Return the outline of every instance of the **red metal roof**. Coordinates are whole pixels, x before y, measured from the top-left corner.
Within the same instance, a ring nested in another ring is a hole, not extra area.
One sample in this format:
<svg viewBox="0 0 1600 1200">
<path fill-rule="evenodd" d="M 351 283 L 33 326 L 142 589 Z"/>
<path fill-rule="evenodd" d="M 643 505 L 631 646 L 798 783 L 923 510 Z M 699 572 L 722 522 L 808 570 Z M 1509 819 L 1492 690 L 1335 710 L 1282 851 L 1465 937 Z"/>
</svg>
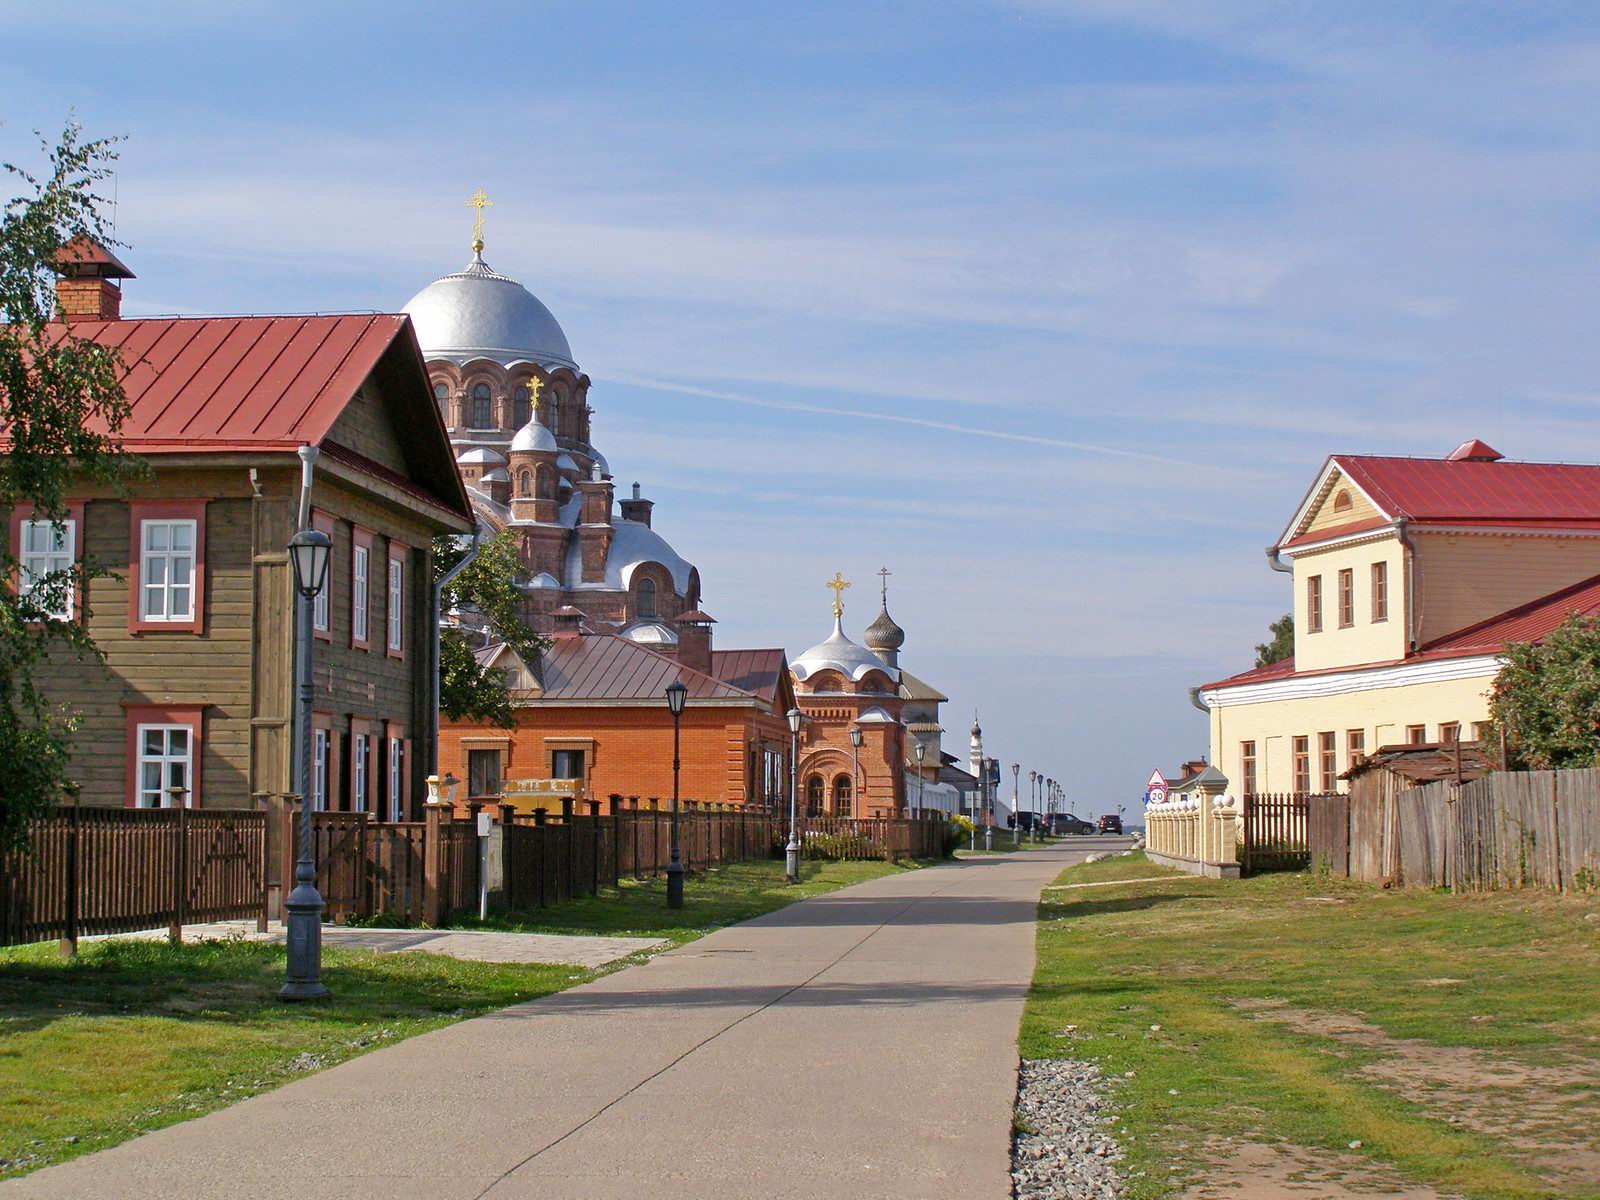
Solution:
<svg viewBox="0 0 1600 1200">
<path fill-rule="evenodd" d="M 787 670 L 786 652 L 781 649 L 750 649 L 746 650 L 714 650 L 712 654 L 712 673 L 718 680 L 744 691 L 757 695 L 770 704 L 776 701 L 780 682 Z"/>
<path fill-rule="evenodd" d="M 755 701 L 750 693 L 621 637 L 604 634 L 586 634 L 576 637 L 559 638 L 543 653 L 540 672 L 543 700 L 633 700 L 665 703 L 664 688 L 675 680 L 681 680 L 689 690 L 690 701 L 711 699 Z"/>
<path fill-rule="evenodd" d="M 1550 594 L 1435 640 L 1421 648 L 1416 657 L 1447 657 L 1497 652 L 1510 643 L 1541 641 L 1574 614 L 1593 615 L 1600 611 L 1600 575 L 1596 575 Z"/>
<path fill-rule="evenodd" d="M 1296 672 L 1293 657 L 1203 685 L 1202 689 L 1237 686 L 1254 683 L 1400 665 L 1407 663 L 1498 654 L 1510 643 L 1540 642 L 1575 613 L 1590 616 L 1600 614 L 1600 574 L 1589 578 L 1427 643 L 1406 659 Z"/>
<path fill-rule="evenodd" d="M 1600 527 L 1600 466 L 1571 464 L 1362 456 L 1334 456 L 1334 464 L 1390 517 L 1405 517 L 1417 522 L 1438 523 L 1492 524 L 1502 527 L 1524 525 L 1573 525 L 1586 528 Z"/>
<path fill-rule="evenodd" d="M 408 321 L 402 314 L 340 316 L 167 318 L 75 323 L 71 334 L 120 349 L 126 372 L 121 384 L 132 409 L 121 430 L 122 444 L 135 453 L 290 449 L 319 442 Z M 66 327 L 52 326 L 54 337 L 65 337 Z"/>
</svg>

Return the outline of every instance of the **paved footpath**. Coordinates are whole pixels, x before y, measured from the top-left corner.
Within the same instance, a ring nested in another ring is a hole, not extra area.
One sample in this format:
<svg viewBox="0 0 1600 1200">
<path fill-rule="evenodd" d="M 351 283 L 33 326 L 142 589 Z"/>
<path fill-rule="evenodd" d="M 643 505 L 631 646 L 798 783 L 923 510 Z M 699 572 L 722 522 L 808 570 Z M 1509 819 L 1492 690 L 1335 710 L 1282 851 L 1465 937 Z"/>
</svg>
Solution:
<svg viewBox="0 0 1600 1200">
<path fill-rule="evenodd" d="M 1051 848 L 906 872 L 789 906 L 581 987 L 422 1035 L 203 1117 L 0 1186 L 4 1197 L 363 1198 L 447 1200 L 559 1200 L 869 1198 L 1004 1200 L 1010 1196 L 1009 1152 L 1019 1018 L 1033 969 L 1036 905 L 1041 889 L 1082 852 Z"/>
</svg>

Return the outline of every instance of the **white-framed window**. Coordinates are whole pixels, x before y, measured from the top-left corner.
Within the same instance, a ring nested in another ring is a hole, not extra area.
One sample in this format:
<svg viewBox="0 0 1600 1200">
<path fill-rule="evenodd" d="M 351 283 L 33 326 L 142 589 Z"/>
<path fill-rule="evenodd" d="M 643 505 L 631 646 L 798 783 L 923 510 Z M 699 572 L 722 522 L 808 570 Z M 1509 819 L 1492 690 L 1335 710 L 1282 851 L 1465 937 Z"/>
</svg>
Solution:
<svg viewBox="0 0 1600 1200">
<path fill-rule="evenodd" d="M 181 790 L 183 806 L 192 807 L 193 729 L 187 724 L 139 724 L 136 732 L 138 755 L 136 767 L 138 775 L 137 805 L 142 808 L 172 807 L 175 788 Z"/>
<path fill-rule="evenodd" d="M 351 776 L 352 790 L 352 811 L 362 812 L 366 810 L 367 802 L 369 751 L 370 739 L 367 733 L 356 733 L 352 737 L 353 752 Z"/>
<path fill-rule="evenodd" d="M 316 727 L 313 731 L 313 757 L 311 786 L 313 811 L 325 811 L 327 807 L 330 743 L 330 732 L 326 729 Z"/>
<path fill-rule="evenodd" d="M 403 792 L 403 739 L 391 737 L 388 741 L 388 780 L 389 820 L 397 822 L 404 819 Z"/>
<path fill-rule="evenodd" d="M 353 555 L 352 586 L 352 636 L 355 641 L 364 642 L 368 641 L 369 601 L 369 577 L 370 547 L 362 545 L 355 545 Z"/>
<path fill-rule="evenodd" d="M 140 559 L 141 619 L 145 621 L 192 621 L 194 617 L 195 562 L 197 525 L 195 520 L 162 519 L 141 521 L 141 555 Z"/>
<path fill-rule="evenodd" d="M 21 523 L 19 555 L 22 587 L 25 594 L 31 594 L 46 576 L 69 570 L 75 561 L 76 551 L 77 522 L 69 517 L 58 524 L 47 520 L 26 520 Z M 71 587 L 65 588 L 61 603 L 49 611 L 50 617 L 69 621 L 73 615 L 73 597 Z"/>
<path fill-rule="evenodd" d="M 330 629 L 330 613 L 331 577 L 317 593 L 313 603 L 313 623 L 315 631 L 327 633 Z"/>
<path fill-rule="evenodd" d="M 397 652 L 402 649 L 403 637 L 404 561 L 400 558 L 391 557 L 388 562 L 387 627 L 387 645 L 389 650 Z"/>
</svg>

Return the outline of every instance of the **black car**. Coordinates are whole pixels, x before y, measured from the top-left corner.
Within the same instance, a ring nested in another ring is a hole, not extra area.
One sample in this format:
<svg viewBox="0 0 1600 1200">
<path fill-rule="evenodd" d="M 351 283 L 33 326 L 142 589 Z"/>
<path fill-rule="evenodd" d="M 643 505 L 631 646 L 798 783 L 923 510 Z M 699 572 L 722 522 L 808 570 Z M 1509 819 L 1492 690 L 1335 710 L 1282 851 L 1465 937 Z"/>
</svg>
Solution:
<svg viewBox="0 0 1600 1200">
<path fill-rule="evenodd" d="M 1120 815 L 1107 814 L 1100 817 L 1098 826 L 1100 834 L 1113 834 L 1120 835 L 1124 832 Z"/>
<path fill-rule="evenodd" d="M 1058 836 L 1087 835 L 1095 833 L 1095 827 L 1091 822 L 1070 814 L 1053 814 L 1049 819 L 1050 829 L 1052 833 Z"/>
</svg>

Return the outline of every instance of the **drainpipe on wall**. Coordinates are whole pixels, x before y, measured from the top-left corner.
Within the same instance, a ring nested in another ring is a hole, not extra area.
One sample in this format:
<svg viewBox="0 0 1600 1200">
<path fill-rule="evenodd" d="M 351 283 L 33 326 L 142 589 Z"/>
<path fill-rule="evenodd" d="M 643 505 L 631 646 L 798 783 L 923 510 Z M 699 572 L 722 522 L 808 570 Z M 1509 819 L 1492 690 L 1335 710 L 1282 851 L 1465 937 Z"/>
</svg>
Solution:
<svg viewBox="0 0 1600 1200">
<path fill-rule="evenodd" d="M 1415 634 L 1415 546 L 1408 533 L 1408 518 L 1401 516 L 1396 519 L 1394 526 L 1397 538 L 1404 551 L 1402 566 L 1405 573 L 1406 638 L 1406 655 L 1414 652 L 1417 645 Z"/>
<path fill-rule="evenodd" d="M 1201 711 L 1210 714 L 1211 708 L 1199 699 L 1199 694 L 1202 689 L 1200 685 L 1188 689 L 1189 700 L 1192 706 Z"/>
<path fill-rule="evenodd" d="M 1266 549 L 1269 565 L 1272 569 L 1281 573 L 1293 573 L 1292 563 L 1284 563 L 1280 556 L 1280 547 L 1275 545 Z"/>
<path fill-rule="evenodd" d="M 440 722 L 441 680 L 442 667 L 441 650 L 441 620 L 442 592 L 477 556 L 481 548 L 481 529 L 475 520 L 470 547 L 462 559 L 433 585 L 431 601 L 432 652 L 431 673 L 431 703 L 428 718 L 428 775 L 438 775 L 438 742 Z"/>
</svg>

